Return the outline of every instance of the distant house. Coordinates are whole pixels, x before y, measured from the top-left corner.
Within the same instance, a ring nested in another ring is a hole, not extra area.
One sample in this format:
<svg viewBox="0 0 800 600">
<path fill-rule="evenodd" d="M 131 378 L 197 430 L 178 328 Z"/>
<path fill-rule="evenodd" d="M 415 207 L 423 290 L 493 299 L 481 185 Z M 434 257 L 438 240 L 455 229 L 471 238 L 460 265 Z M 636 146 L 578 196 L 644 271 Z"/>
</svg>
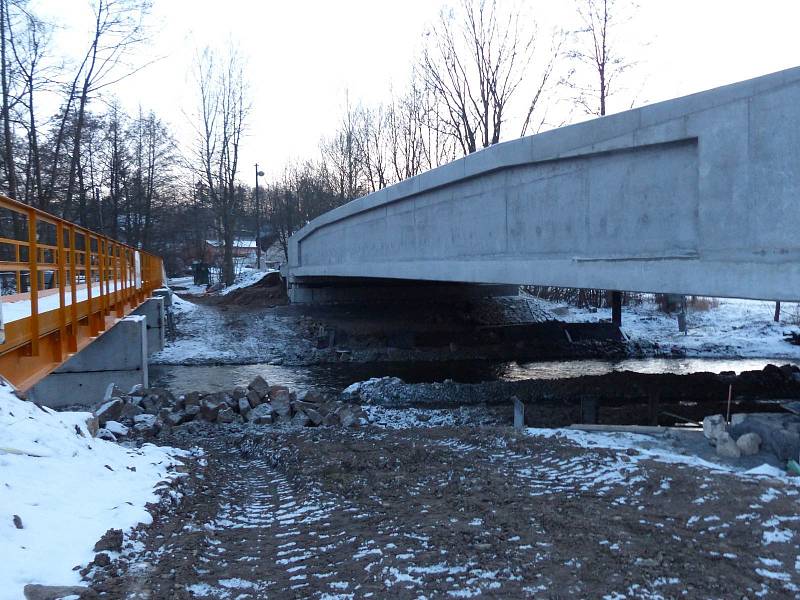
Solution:
<svg viewBox="0 0 800 600">
<path fill-rule="evenodd" d="M 233 252 L 234 259 L 246 266 L 255 266 L 256 262 L 256 240 L 244 238 L 238 238 L 234 239 Z M 224 242 L 217 240 L 206 240 L 204 261 L 210 265 L 221 264 L 224 253 Z"/>
</svg>

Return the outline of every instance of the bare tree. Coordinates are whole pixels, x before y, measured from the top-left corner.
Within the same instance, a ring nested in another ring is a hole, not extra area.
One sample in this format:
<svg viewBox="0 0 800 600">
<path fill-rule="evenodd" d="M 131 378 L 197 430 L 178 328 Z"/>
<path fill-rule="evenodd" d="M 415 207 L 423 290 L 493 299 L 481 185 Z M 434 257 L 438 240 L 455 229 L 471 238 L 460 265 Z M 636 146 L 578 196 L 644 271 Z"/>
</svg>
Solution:
<svg viewBox="0 0 800 600">
<path fill-rule="evenodd" d="M 578 14 L 583 25 L 575 32 L 576 44 L 567 54 L 571 58 L 592 71 L 594 83 L 583 85 L 571 77 L 567 82 L 576 92 L 576 100 L 588 114 L 603 116 L 607 113 L 607 99 L 617 91 L 617 81 L 620 76 L 636 64 L 619 52 L 614 31 L 616 27 L 630 20 L 635 6 L 630 0 L 576 0 Z"/>
<path fill-rule="evenodd" d="M 499 10 L 496 0 L 462 0 L 458 10 L 443 10 L 438 21 L 427 34 L 427 43 L 422 54 L 421 71 L 426 85 L 436 97 L 436 116 L 446 133 L 455 139 L 465 155 L 499 142 L 509 102 L 520 86 L 531 58 L 534 36 L 521 33 L 519 11 L 510 11 L 505 14 Z"/>
<path fill-rule="evenodd" d="M 350 105 L 348 100 L 345 107 L 345 114 L 339 127 L 333 137 L 322 144 L 322 153 L 331 179 L 330 184 L 331 188 L 335 190 L 341 203 L 357 198 L 365 192 L 363 146 L 359 143 L 358 118 L 356 112 Z"/>
<path fill-rule="evenodd" d="M 237 214 L 243 202 L 243 195 L 238 192 L 236 183 L 239 164 L 240 145 L 250 107 L 248 102 L 243 63 L 236 51 L 232 49 L 222 58 L 207 48 L 198 59 L 196 67 L 199 96 L 197 167 L 218 221 L 223 244 L 223 280 L 226 285 L 233 284 L 235 277 L 233 250 L 236 228 Z"/>
<path fill-rule="evenodd" d="M 150 7 L 150 0 L 96 0 L 93 6 L 94 14 L 94 22 L 91 41 L 69 90 L 66 104 L 65 119 L 69 118 L 69 108 L 73 101 L 77 101 L 69 174 L 62 212 L 64 216 L 68 216 L 73 199 L 80 158 L 81 138 L 85 121 L 86 107 L 91 94 L 128 76 L 139 69 L 130 68 L 121 73 L 117 70 L 127 53 L 135 46 L 145 40 L 143 19 Z"/>
</svg>

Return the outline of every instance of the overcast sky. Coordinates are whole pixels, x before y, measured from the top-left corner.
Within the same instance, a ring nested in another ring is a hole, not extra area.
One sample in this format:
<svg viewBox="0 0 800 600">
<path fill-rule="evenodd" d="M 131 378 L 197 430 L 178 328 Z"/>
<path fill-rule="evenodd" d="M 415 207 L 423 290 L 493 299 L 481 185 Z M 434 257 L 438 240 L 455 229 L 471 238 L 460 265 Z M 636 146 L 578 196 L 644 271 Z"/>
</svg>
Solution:
<svg viewBox="0 0 800 600">
<path fill-rule="evenodd" d="M 182 144 L 191 142 L 188 116 L 194 108 L 195 83 L 192 78 L 192 60 L 198 48 L 235 42 L 246 59 L 253 108 L 242 163 L 249 171 L 257 160 L 268 173 L 279 173 L 289 160 L 317 156 L 320 138 L 333 132 L 342 113 L 347 93 L 352 103 L 374 104 L 388 98 L 392 88 L 403 90 L 427 24 L 434 20 L 443 3 L 437 0 L 155 0 L 150 22 L 153 41 L 137 52 L 140 63 L 159 56 L 159 61 L 115 87 L 114 92 L 129 110 L 151 109 L 172 126 Z M 640 9 L 625 36 L 623 51 L 639 61 L 627 80 L 626 94 L 611 102 L 610 111 L 623 110 L 634 97 L 637 105 L 671 98 L 791 67 L 800 65 L 799 0 L 640 0 Z M 36 0 L 37 9 L 62 25 L 54 40 L 55 50 L 67 56 L 83 53 L 84 33 L 92 24 L 87 0 Z M 529 19 L 536 18 L 543 32 L 557 25 L 571 30 L 575 25 L 572 0 L 529 0 L 522 2 Z M 246 171 L 242 175 L 247 182 L 251 177 Z"/>
</svg>

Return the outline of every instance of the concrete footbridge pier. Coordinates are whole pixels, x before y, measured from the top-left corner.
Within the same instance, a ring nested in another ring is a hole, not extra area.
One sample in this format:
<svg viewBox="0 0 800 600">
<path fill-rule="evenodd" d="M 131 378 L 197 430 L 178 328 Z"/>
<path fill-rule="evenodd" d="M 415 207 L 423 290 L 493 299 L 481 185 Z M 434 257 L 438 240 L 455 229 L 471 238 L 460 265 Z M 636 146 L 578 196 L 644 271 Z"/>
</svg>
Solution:
<svg viewBox="0 0 800 600">
<path fill-rule="evenodd" d="M 41 404 L 53 407 L 98 402 L 110 382 L 126 388 L 136 384 L 148 385 L 147 355 L 163 348 L 165 333 L 165 303 L 169 302 L 169 290 L 163 288 L 163 266 L 160 258 L 16 201 L 0 196 L 0 281 L 3 291 L 0 301 L 0 376 Z"/>
<path fill-rule="evenodd" d="M 288 274 L 291 298 L 296 302 L 336 301 L 377 288 L 391 289 L 405 281 L 458 284 L 526 284 L 793 301 L 800 298 L 800 68 L 795 68 L 731 85 L 495 145 L 349 203 L 314 219 L 290 238 Z"/>
</svg>

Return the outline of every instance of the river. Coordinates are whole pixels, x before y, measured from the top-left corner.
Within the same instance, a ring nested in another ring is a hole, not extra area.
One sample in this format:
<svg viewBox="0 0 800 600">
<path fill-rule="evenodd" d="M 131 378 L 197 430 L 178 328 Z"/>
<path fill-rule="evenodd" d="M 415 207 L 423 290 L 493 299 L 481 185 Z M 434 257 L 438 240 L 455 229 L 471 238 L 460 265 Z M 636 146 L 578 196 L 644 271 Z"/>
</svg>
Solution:
<svg viewBox="0 0 800 600">
<path fill-rule="evenodd" d="M 218 391 L 246 384 L 259 374 L 270 383 L 284 385 L 295 390 L 313 388 L 330 393 L 338 392 L 353 383 L 375 377 L 398 377 L 409 383 L 435 382 L 450 379 L 457 382 L 472 383 L 501 380 L 510 381 L 526 379 L 555 379 L 589 375 L 598 375 L 625 370 L 643 373 L 661 373 L 684 374 L 703 371 L 711 372 L 759 370 L 769 363 L 800 365 L 800 361 L 783 359 L 677 358 L 639 358 L 618 360 L 594 359 L 529 362 L 525 363 L 484 361 L 377 363 L 346 363 L 306 366 L 282 366 L 269 364 L 180 366 L 168 365 L 150 365 L 150 381 L 153 386 L 167 387 L 175 393 L 184 393 L 195 390 Z"/>
</svg>

